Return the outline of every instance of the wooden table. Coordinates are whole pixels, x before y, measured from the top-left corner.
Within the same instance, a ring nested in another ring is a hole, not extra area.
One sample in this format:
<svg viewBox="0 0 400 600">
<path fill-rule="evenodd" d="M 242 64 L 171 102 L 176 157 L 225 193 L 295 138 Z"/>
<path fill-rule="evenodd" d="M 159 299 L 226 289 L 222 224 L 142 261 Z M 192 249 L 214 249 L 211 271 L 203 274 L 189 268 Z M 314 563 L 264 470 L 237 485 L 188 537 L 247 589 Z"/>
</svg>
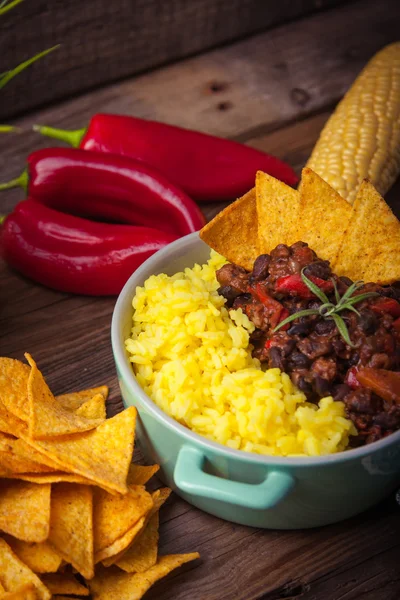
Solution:
<svg viewBox="0 0 400 600">
<path fill-rule="evenodd" d="M 333 107 L 374 52 L 399 36 L 400 6 L 395 0 L 380 3 L 367 0 L 363 2 L 351 2 L 328 11 L 298 20 L 233 44 L 135 78 L 87 94 L 20 119 L 16 123 L 24 129 L 22 134 L 0 139 L 0 180 L 7 180 L 20 173 L 28 151 L 49 144 L 28 131 L 33 123 L 40 122 L 61 127 L 80 127 L 97 111 L 125 113 L 170 122 L 236 139 L 280 156 L 300 171 Z M 252 529 L 225 522 L 201 512 L 174 495 L 161 513 L 161 553 L 200 550 L 202 559 L 154 587 L 146 596 L 149 600 L 276 600 L 286 598 L 308 600 L 400 600 L 400 509 L 393 496 L 372 510 L 346 522 L 314 530 L 281 532 Z M 120 400 L 110 343 L 110 321 L 115 299 L 71 296 L 41 287 L 11 271 L 2 263 L 0 295 L 0 354 L 21 359 L 25 350 L 33 354 L 55 393 L 107 383 L 111 388 L 110 413 L 118 409 Z M 22 196 L 22 192 L 14 191 L 1 196 L 1 212 L 8 212 Z M 400 188 L 397 184 L 388 197 L 396 213 L 400 212 Z M 221 209 L 221 205 L 204 206 L 204 213 L 210 218 Z"/>
</svg>

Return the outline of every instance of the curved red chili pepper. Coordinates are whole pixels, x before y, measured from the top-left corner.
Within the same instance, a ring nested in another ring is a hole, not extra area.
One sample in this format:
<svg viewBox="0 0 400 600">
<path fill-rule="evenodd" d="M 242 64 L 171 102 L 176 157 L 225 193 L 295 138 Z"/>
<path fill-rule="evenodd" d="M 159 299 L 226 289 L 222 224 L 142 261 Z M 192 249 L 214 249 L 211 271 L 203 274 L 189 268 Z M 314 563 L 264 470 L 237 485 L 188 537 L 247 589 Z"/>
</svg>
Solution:
<svg viewBox="0 0 400 600">
<path fill-rule="evenodd" d="M 87 129 L 70 132 L 48 127 L 34 126 L 35 130 L 50 137 L 63 140 L 77 147 L 98 152 L 119 154 L 142 161 L 156 168 L 194 199 L 200 201 L 215 201 L 230 200 L 241 196 L 254 186 L 256 171 L 262 170 L 290 185 L 298 184 L 298 178 L 291 167 L 277 158 L 237 142 L 166 124 L 127 116 L 104 114 L 96 114 L 92 118 Z"/>
<path fill-rule="evenodd" d="M 13 212 L 5 218 L 0 233 L 0 247 L 2 256 L 9 265 L 26 276 L 46 286 L 65 292 L 90 295 L 114 295 L 119 293 L 132 272 L 150 256 L 158 250 L 174 240 L 176 236 L 150 228 L 127 225 L 104 224 L 61 213 L 43 205 L 32 199 L 28 199 L 19 203 Z"/>
<path fill-rule="evenodd" d="M 182 236 L 201 229 L 205 223 L 205 219 L 197 205 L 183 192 L 167 181 L 164 176 L 144 164 L 122 156 L 65 148 L 47 148 L 31 153 L 28 158 L 28 173 L 24 172 L 20 177 L 6 184 L 0 185 L 0 190 L 20 185 L 25 188 L 29 196 L 48 206 L 74 215 L 111 220 L 115 222 L 148 226 Z"/>
</svg>

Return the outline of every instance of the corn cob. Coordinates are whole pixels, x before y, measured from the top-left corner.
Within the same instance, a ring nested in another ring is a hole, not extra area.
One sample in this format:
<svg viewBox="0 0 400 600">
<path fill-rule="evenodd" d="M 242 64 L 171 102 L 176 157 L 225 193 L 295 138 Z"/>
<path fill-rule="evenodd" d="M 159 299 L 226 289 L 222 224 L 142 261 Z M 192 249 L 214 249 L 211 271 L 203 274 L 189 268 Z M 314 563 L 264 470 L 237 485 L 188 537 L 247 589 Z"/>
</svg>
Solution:
<svg viewBox="0 0 400 600">
<path fill-rule="evenodd" d="M 337 107 L 335 111 L 326 124 L 306 165 L 318 174 L 352 204 L 355 200 L 358 189 L 363 179 L 369 179 L 381 195 L 385 195 L 400 173 L 400 41 L 386 47 L 376 54 L 365 67 Z"/>
</svg>

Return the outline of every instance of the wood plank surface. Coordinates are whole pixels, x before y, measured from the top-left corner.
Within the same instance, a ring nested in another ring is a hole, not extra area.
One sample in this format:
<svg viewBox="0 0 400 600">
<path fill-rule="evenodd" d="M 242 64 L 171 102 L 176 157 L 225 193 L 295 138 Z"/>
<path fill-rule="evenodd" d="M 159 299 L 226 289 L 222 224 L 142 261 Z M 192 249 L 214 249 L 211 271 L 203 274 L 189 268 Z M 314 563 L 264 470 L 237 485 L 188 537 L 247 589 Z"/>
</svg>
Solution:
<svg viewBox="0 0 400 600">
<path fill-rule="evenodd" d="M 384 4 L 367 0 L 349 4 L 333 10 L 299 21 L 235 44 L 50 108 L 17 121 L 26 131 L 33 122 L 42 120 L 54 125 L 78 127 L 95 111 L 123 112 L 168 121 L 239 139 L 255 147 L 272 152 L 288 161 L 299 172 L 307 159 L 323 125 L 335 104 L 364 63 L 378 48 L 394 39 L 400 15 L 399 3 L 390 0 Z M 161 512 L 160 554 L 199 550 L 202 558 L 159 583 L 145 596 L 149 600 L 299 600 L 400 600 L 400 509 L 393 496 L 366 513 L 342 523 L 312 530 L 279 532 L 242 527 L 205 514 L 173 495 Z M 110 415 L 121 405 L 110 343 L 110 324 L 115 298 L 94 298 L 71 296 L 46 289 L 20 276 L 1 263 L 0 268 L 0 354 L 22 359 L 24 351 L 29 351 L 38 362 L 55 393 L 106 383 L 111 386 Z M 26 155 L 33 147 L 47 144 L 29 132 L 0 139 L 0 180 L 10 179 L 20 171 Z M 22 195 L 18 191 L 1 196 L 0 212 L 9 210 Z M 388 196 L 394 209 L 400 214 L 400 187 L 397 183 Z M 312 99 L 304 103 L 291 101 L 294 89 L 302 89 Z M 206 87 L 213 81 L 230 84 L 213 93 Z M 210 219 L 223 205 L 206 205 L 205 212 Z M 275 69 L 283 57 L 288 68 Z M 228 109 L 217 109 L 218 103 L 228 103 Z"/>
<path fill-rule="evenodd" d="M 194 54 L 295 18 L 340 3 L 344 0 L 226 0 L 120 0 L 68 0 L 50 2 L 25 2 L 0 19 L 0 72 L 15 66 L 43 49 L 62 44 L 57 52 L 36 65 L 6 89 L 0 107 L 0 119 L 91 88 Z"/>
</svg>

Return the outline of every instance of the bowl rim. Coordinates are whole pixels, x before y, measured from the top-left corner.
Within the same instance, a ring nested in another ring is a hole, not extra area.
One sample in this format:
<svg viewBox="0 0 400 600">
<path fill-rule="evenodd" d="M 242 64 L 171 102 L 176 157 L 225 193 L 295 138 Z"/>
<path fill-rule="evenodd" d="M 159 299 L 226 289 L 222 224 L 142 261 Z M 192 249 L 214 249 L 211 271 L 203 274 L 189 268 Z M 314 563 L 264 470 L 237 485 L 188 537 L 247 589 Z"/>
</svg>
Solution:
<svg viewBox="0 0 400 600">
<path fill-rule="evenodd" d="M 169 244 L 147 259 L 129 278 L 119 295 L 113 311 L 111 327 L 111 339 L 114 358 L 119 372 L 123 380 L 127 382 L 130 389 L 135 396 L 139 397 L 141 402 L 157 421 L 187 441 L 198 444 L 205 450 L 211 450 L 216 453 L 245 462 L 255 462 L 260 464 L 284 467 L 295 467 L 320 466 L 333 463 L 339 463 L 370 456 L 376 452 L 400 442 L 400 430 L 391 434 L 385 438 L 362 447 L 350 449 L 332 454 L 317 456 L 293 457 L 284 457 L 264 455 L 253 453 L 247 451 L 234 449 L 209 439 L 184 426 L 157 406 L 141 387 L 137 380 L 123 343 L 120 342 L 120 328 L 122 313 L 124 306 L 128 299 L 131 307 L 135 287 L 141 285 L 140 280 L 146 279 L 156 270 L 157 264 L 165 258 L 173 250 L 190 247 L 200 241 L 199 232 L 193 232 Z"/>
</svg>

